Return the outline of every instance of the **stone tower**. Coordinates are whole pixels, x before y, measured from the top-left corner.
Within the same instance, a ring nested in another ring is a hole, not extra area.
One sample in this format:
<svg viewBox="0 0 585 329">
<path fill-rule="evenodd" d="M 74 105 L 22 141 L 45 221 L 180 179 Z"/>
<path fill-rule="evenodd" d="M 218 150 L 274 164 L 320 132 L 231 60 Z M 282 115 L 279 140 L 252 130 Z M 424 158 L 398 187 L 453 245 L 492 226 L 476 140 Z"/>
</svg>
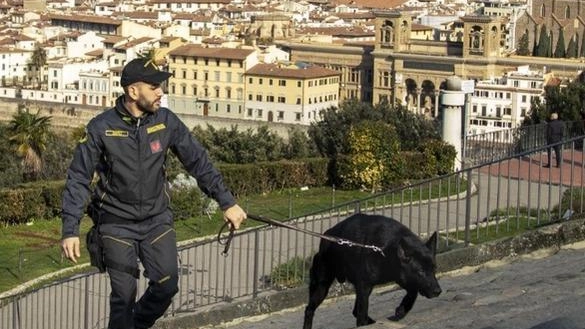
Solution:
<svg viewBox="0 0 585 329">
<path fill-rule="evenodd" d="M 471 57 L 475 56 L 486 57 L 500 57 L 503 46 L 502 29 L 502 25 L 500 21 L 497 17 L 485 16 L 465 16 L 461 18 L 464 23 L 463 54 L 464 57 Z"/>
<path fill-rule="evenodd" d="M 407 49 L 410 42 L 410 36 L 412 28 L 412 20 L 410 16 L 396 11 L 375 11 L 376 18 L 375 23 L 375 49 L 392 49 L 395 51 L 402 51 Z"/>
</svg>

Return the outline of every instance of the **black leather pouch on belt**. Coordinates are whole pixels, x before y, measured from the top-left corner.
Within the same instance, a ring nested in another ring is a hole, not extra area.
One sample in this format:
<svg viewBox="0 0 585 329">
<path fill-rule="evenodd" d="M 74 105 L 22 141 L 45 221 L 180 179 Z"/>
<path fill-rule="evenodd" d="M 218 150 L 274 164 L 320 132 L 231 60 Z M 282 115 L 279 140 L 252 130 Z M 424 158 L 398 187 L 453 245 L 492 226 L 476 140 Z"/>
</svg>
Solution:
<svg viewBox="0 0 585 329">
<path fill-rule="evenodd" d="M 103 247 L 101 239 L 99 233 L 98 226 L 94 225 L 88 232 L 86 236 L 86 244 L 90 258 L 90 262 L 92 266 L 96 267 L 102 273 L 106 271 L 106 267 L 104 259 Z"/>
</svg>

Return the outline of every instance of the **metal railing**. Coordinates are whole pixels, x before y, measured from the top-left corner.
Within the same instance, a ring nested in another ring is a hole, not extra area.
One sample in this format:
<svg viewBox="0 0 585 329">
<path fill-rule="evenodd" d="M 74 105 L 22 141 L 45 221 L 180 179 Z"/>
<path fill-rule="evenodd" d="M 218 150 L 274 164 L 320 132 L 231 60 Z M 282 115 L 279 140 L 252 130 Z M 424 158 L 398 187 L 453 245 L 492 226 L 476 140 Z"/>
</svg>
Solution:
<svg viewBox="0 0 585 329">
<path fill-rule="evenodd" d="M 546 123 L 545 123 L 509 129 L 505 129 L 479 134 L 471 135 L 466 137 L 464 153 L 466 164 L 476 165 L 513 156 L 520 153 L 539 149 L 547 144 L 546 137 Z M 567 121 L 565 124 L 564 140 L 568 140 L 585 134 L 583 122 L 579 121 Z"/>
<path fill-rule="evenodd" d="M 383 214 L 397 219 L 422 238 L 437 230 L 440 234 L 439 248 L 443 250 L 479 242 L 490 237 L 498 237 L 563 219 L 585 211 L 583 184 L 585 169 L 584 153 L 578 148 L 583 136 L 565 141 L 563 169 L 542 167 L 546 162 L 546 146 L 537 147 L 510 157 L 470 167 L 458 172 L 334 207 L 329 209 L 291 219 L 287 223 L 320 233 L 355 212 Z M 201 307 L 248 298 L 255 298 L 258 294 L 274 289 L 283 289 L 306 281 L 311 257 L 318 247 L 319 239 L 283 228 L 265 226 L 236 233 L 228 258 L 221 255 L 222 247 L 213 237 L 179 247 L 180 271 L 179 291 L 165 316 L 170 317 L 183 312 L 192 312 Z M 0 329 L 78 329 L 103 328 L 107 327 L 109 283 L 105 274 L 89 274 L 78 276 L 25 293 L 0 300 Z M 147 286 L 145 278 L 140 278 L 139 296 Z"/>
</svg>

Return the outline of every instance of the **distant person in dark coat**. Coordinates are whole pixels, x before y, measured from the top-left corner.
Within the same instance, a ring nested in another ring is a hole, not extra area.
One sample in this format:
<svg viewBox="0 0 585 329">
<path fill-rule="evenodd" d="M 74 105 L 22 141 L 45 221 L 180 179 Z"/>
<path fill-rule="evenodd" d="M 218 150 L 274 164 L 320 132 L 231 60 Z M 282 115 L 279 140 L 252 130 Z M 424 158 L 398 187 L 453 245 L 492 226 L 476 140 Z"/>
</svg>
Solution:
<svg viewBox="0 0 585 329">
<path fill-rule="evenodd" d="M 550 119 L 551 121 L 548 123 L 546 131 L 546 139 L 548 145 L 554 144 L 562 141 L 564 133 L 564 122 L 558 119 L 558 113 L 552 113 Z M 547 148 L 548 162 L 544 167 L 548 167 L 551 165 L 552 157 L 552 151 L 554 150 L 556 162 L 556 166 L 560 167 L 562 160 L 562 144 L 558 144 Z"/>
</svg>

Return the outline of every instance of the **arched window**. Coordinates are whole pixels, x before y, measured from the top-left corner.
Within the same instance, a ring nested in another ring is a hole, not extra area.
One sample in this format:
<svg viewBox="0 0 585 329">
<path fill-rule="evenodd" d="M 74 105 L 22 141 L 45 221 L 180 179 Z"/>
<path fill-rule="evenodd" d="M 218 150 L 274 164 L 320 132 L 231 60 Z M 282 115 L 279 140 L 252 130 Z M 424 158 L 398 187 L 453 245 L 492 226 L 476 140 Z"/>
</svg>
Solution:
<svg viewBox="0 0 585 329">
<path fill-rule="evenodd" d="M 546 8 L 544 2 L 541 6 L 540 11 L 540 16 L 545 17 L 546 15 Z"/>
<path fill-rule="evenodd" d="M 383 43 L 392 43 L 394 37 L 393 34 L 393 26 L 392 21 L 387 20 L 383 23 L 381 31 L 381 40 L 379 40 Z"/>
<path fill-rule="evenodd" d="M 565 19 L 569 19 L 571 16 L 570 6 L 568 4 L 565 9 Z"/>
</svg>

